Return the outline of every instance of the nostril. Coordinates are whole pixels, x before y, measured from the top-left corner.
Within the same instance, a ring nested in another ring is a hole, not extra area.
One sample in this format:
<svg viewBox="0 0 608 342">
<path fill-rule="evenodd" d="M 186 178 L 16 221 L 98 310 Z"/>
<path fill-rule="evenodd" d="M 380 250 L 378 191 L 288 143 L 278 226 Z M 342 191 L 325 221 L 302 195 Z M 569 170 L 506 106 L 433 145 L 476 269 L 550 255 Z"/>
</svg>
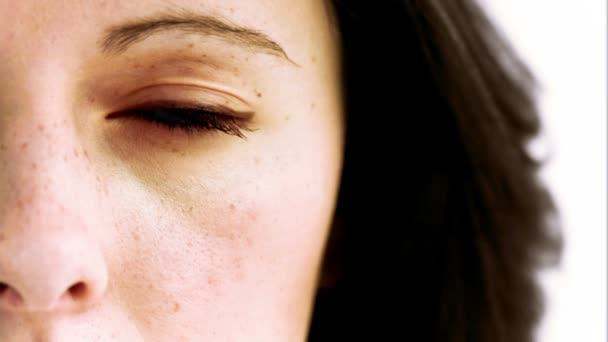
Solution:
<svg viewBox="0 0 608 342">
<path fill-rule="evenodd" d="M 10 286 L 6 283 L 0 282 L 0 303 L 4 303 L 10 306 L 14 307 L 18 306 L 22 303 L 22 299 L 20 294 Z"/>
<path fill-rule="evenodd" d="M 85 283 L 81 281 L 71 286 L 68 290 L 68 292 L 72 298 L 76 299 L 80 299 L 86 295 L 87 287 Z"/>
</svg>

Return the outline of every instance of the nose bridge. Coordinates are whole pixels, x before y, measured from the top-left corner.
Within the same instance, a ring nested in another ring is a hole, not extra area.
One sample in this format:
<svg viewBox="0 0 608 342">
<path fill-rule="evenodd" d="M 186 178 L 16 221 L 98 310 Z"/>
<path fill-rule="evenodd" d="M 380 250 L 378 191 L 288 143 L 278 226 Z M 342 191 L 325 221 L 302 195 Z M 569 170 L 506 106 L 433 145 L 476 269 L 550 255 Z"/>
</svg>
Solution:
<svg viewBox="0 0 608 342">
<path fill-rule="evenodd" d="M 34 219 L 36 215 L 53 216 L 65 208 L 66 202 L 77 195 L 78 190 L 75 186 L 75 181 L 82 180 L 83 161 L 78 158 L 82 148 L 75 137 L 72 127 L 67 118 L 28 114 L 21 114 L 17 119 L 3 127 L 4 134 L 0 134 L 2 149 L 0 156 L 2 167 L 0 167 L 0 212 L 5 216 L 25 215 Z"/>
</svg>

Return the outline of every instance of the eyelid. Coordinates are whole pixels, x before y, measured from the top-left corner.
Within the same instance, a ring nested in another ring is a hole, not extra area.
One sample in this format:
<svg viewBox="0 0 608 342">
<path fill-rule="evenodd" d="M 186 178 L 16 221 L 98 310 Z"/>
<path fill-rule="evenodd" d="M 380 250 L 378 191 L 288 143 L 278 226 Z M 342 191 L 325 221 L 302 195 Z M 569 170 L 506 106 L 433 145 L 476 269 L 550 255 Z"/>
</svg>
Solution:
<svg viewBox="0 0 608 342">
<path fill-rule="evenodd" d="M 185 106 L 215 108 L 223 108 L 223 111 L 238 118 L 247 119 L 251 119 L 254 113 L 252 106 L 246 101 L 236 95 L 212 88 L 198 85 L 184 84 L 172 84 L 162 83 L 139 88 L 121 97 L 120 103 L 125 102 L 122 106 L 135 107 L 139 105 L 147 105 L 151 103 L 179 103 Z"/>
</svg>

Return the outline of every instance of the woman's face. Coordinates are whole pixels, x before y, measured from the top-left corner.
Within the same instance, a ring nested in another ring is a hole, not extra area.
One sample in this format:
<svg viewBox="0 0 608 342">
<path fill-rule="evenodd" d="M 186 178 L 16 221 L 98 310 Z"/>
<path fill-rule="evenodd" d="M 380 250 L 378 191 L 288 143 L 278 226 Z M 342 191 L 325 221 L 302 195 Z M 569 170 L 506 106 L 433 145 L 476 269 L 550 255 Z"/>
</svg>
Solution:
<svg viewBox="0 0 608 342">
<path fill-rule="evenodd" d="M 324 242 L 330 225 L 341 165 L 343 129 L 336 34 L 323 0 L 86 1 L 0 0 L 0 341 L 292 341 L 305 339 Z"/>
</svg>

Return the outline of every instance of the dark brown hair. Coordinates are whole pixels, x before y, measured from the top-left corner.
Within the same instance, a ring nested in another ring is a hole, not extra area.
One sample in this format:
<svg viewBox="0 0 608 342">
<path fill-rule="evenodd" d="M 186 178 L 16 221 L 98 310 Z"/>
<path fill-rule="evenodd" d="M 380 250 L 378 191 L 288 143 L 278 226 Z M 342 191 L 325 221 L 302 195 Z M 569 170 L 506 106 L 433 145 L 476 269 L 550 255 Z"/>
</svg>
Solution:
<svg viewBox="0 0 608 342">
<path fill-rule="evenodd" d="M 532 75 L 472 0 L 385 0 L 381 1 L 335 0 L 333 4 L 342 43 L 346 114 L 346 145 L 343 175 L 334 223 L 328 244 L 309 335 L 309 341 L 385 341 L 462 342 L 467 341 L 528 342 L 533 340 L 535 326 L 542 313 L 542 294 L 536 281 L 537 270 L 558 259 L 560 247 L 559 229 L 549 220 L 555 215 L 553 201 L 536 177 L 540 165 L 527 151 L 528 142 L 539 132 L 540 125 L 534 99 L 535 83 Z"/>
</svg>

